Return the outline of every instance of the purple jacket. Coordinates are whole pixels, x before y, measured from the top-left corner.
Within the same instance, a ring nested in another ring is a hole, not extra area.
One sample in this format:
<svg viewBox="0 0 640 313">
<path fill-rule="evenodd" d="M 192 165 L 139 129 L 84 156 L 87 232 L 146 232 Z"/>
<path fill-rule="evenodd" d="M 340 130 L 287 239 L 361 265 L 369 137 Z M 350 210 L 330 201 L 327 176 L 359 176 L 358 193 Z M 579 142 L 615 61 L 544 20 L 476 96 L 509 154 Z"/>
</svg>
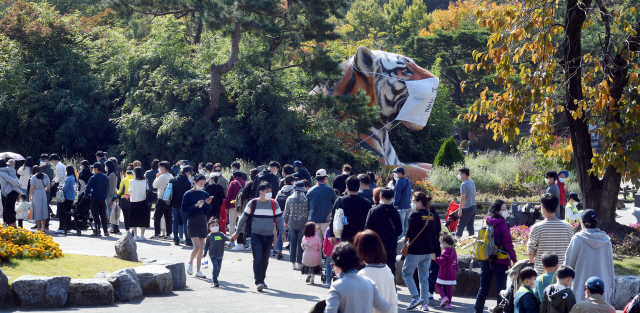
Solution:
<svg viewBox="0 0 640 313">
<path fill-rule="evenodd" d="M 516 252 L 515 252 L 508 224 L 507 224 L 505 219 L 501 217 L 497 218 L 493 217 L 486 217 L 486 223 L 494 227 L 494 236 L 495 244 L 499 249 L 503 249 L 510 255 L 510 260 L 514 265 L 517 261 Z M 503 265 L 510 266 L 508 259 L 499 260 L 497 259 L 492 261 Z"/>
<path fill-rule="evenodd" d="M 456 281 L 457 267 L 457 253 L 453 247 L 449 247 L 444 249 L 440 257 L 436 257 L 435 261 L 440 267 L 437 278 L 440 280 L 449 281 Z"/>
</svg>

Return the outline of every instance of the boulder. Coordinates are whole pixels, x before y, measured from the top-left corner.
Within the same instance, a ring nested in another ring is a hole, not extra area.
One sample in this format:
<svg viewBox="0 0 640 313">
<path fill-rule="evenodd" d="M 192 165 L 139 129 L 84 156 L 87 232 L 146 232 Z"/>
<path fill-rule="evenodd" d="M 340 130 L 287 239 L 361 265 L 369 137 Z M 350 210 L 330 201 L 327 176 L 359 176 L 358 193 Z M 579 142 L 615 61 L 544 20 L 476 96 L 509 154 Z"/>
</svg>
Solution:
<svg viewBox="0 0 640 313">
<path fill-rule="evenodd" d="M 112 276 L 111 275 L 109 272 L 105 271 L 102 271 L 97 273 L 96 273 L 93 278 L 96 279 L 97 279 L 110 280 L 108 279 Z"/>
<path fill-rule="evenodd" d="M 457 255 L 458 259 L 457 266 L 458 269 L 465 269 L 480 268 L 481 264 L 481 262 L 477 260 L 474 256 L 470 255 L 462 254 L 464 255 Z"/>
<path fill-rule="evenodd" d="M 70 281 L 70 277 L 61 276 L 51 277 L 31 276 L 22 276 L 15 280 L 12 285 L 12 291 L 16 304 L 30 308 L 58 308 L 62 307 L 66 304 Z"/>
<path fill-rule="evenodd" d="M 1 269 L 0 271 L 0 309 L 5 309 L 12 306 L 13 304 L 13 298 L 11 292 L 11 290 L 8 283 L 8 278 Z"/>
<path fill-rule="evenodd" d="M 640 277 L 636 276 L 615 276 L 615 287 L 613 292 L 610 297 L 609 303 L 617 310 L 622 310 L 630 300 L 638 294 L 640 290 Z"/>
<path fill-rule="evenodd" d="M 458 267 L 457 276 L 457 280 L 458 284 L 453 286 L 453 292 L 456 296 L 471 297 L 476 297 L 480 286 L 480 269 L 474 268 L 470 270 Z M 488 298 L 495 298 L 497 293 L 495 289 L 495 280 L 492 280 L 491 286 L 489 290 Z"/>
<path fill-rule="evenodd" d="M 135 267 L 142 291 L 145 296 L 150 295 L 163 295 L 170 294 L 173 290 L 173 278 L 170 270 L 163 266 L 157 265 L 150 265 L 146 266 Z"/>
<path fill-rule="evenodd" d="M 110 275 L 107 281 L 111 283 L 114 289 L 114 295 L 116 300 L 123 301 L 127 302 L 143 296 L 143 294 L 138 276 L 135 271 L 131 267 L 126 269 L 120 270 L 115 272 Z"/>
<path fill-rule="evenodd" d="M 114 289 L 111 283 L 103 279 L 72 279 L 69 286 L 68 300 L 71 305 L 85 306 L 112 305 L 114 301 Z"/>
<path fill-rule="evenodd" d="M 171 273 L 173 284 L 173 290 L 178 290 L 186 288 L 187 277 L 186 276 L 185 263 L 181 262 L 158 261 L 153 264 L 157 265 L 162 266 L 168 269 Z"/>
<path fill-rule="evenodd" d="M 116 256 L 121 259 L 136 262 L 138 262 L 137 246 L 130 232 L 127 231 L 115 244 Z"/>
</svg>

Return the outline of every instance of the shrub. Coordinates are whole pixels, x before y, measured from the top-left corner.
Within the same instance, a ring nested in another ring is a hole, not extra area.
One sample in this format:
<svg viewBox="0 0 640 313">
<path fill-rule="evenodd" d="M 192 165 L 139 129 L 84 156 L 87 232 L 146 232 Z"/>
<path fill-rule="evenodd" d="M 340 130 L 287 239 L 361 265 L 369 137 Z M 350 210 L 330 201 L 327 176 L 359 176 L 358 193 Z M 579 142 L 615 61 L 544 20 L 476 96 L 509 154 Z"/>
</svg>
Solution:
<svg viewBox="0 0 640 313">
<path fill-rule="evenodd" d="M 40 232 L 33 233 L 22 228 L 4 227 L 0 226 L 0 260 L 6 260 L 12 258 L 30 258 L 47 259 L 58 258 L 64 256 L 58 244 L 53 241 L 52 237 Z"/>
<path fill-rule="evenodd" d="M 451 169 L 456 163 L 464 163 L 465 159 L 463 154 L 457 146 L 455 140 L 451 137 L 444 142 L 435 158 L 434 163 L 434 167 L 446 167 Z"/>
</svg>

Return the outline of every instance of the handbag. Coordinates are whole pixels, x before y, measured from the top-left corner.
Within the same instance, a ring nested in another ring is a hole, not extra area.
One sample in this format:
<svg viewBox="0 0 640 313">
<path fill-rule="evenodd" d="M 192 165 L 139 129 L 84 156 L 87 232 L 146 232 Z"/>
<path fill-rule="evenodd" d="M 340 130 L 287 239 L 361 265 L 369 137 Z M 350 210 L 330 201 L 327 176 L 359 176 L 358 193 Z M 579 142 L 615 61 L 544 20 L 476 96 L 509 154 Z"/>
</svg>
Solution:
<svg viewBox="0 0 640 313">
<path fill-rule="evenodd" d="M 58 188 L 56 194 L 56 202 L 61 203 L 65 202 L 65 196 L 63 191 L 62 188 Z"/>
<path fill-rule="evenodd" d="M 410 246 L 411 246 L 424 230 L 429 223 L 430 219 L 429 217 L 427 220 L 427 221 L 423 227 L 420 231 L 411 242 L 406 242 L 401 251 L 401 253 L 404 257 L 405 256 L 408 254 L 408 250 Z M 429 213 L 429 216 L 431 216 L 431 213 Z"/>
</svg>

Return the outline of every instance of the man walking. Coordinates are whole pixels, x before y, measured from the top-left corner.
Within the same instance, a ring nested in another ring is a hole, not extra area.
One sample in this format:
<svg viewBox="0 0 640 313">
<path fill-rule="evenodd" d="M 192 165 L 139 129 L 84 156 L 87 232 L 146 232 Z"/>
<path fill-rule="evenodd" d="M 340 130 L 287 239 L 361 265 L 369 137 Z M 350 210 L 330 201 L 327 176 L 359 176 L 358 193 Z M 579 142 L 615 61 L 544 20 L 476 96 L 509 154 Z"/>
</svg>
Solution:
<svg viewBox="0 0 640 313">
<path fill-rule="evenodd" d="M 402 233 L 402 224 L 398 210 L 391 204 L 394 196 L 394 190 L 387 188 L 383 188 L 380 193 L 380 202 L 382 202 L 374 207 L 369 211 L 364 228 L 374 230 L 379 236 L 384 245 L 387 257 L 387 264 L 388 265 L 395 278 L 395 267 L 397 251 L 397 239 Z"/>
<path fill-rule="evenodd" d="M 280 167 L 279 162 L 272 161 L 269 166 L 269 167 L 264 169 L 256 178 L 254 185 L 255 191 L 256 189 L 255 197 L 259 197 L 260 195 L 258 188 L 264 182 L 269 183 L 272 187 L 272 193 L 276 195 L 279 191 L 279 181 L 278 177 L 274 174 Z"/>
<path fill-rule="evenodd" d="M 340 198 L 335 202 L 330 218 L 329 227 L 330 228 L 331 244 L 333 245 L 337 244 L 333 227 L 333 220 L 335 213 L 338 209 L 343 209 L 346 220 L 340 239 L 342 243 L 346 241 L 352 242 L 355 235 L 359 232 L 365 229 L 365 225 L 367 217 L 372 205 L 368 200 L 358 195 L 360 183 L 357 177 L 351 176 L 346 180 L 347 188 L 347 195 Z"/>
<path fill-rule="evenodd" d="M 284 230 L 284 223 L 281 209 L 276 201 L 272 197 L 272 186 L 267 182 L 262 182 L 258 188 L 259 195 L 259 199 L 252 200 L 248 203 L 240 220 L 238 223 L 236 231 L 230 239 L 234 241 L 239 237 L 239 230 L 244 228 L 246 223 L 245 235 L 251 237 L 251 245 L 253 257 L 253 263 L 254 279 L 258 292 L 262 292 L 267 286 L 265 282 L 266 273 L 269 261 L 269 253 L 271 249 L 274 237 L 274 226 L 277 225 L 278 229 Z"/>
<path fill-rule="evenodd" d="M 333 184 L 333 188 L 339 190 L 341 195 L 345 193 L 346 187 L 346 182 L 347 178 L 351 176 L 352 167 L 348 164 L 344 164 L 342 168 L 342 174 L 337 176 L 334 180 Z"/>
<path fill-rule="evenodd" d="M 186 246 L 191 246 L 193 245 L 190 238 L 187 233 L 187 223 L 188 217 L 186 213 L 182 211 L 182 200 L 185 193 L 192 188 L 192 184 L 189 179 L 192 174 L 192 170 L 191 166 L 184 166 L 179 174 L 169 182 L 172 184 L 173 195 L 171 203 L 173 219 L 173 225 L 174 245 L 180 245 L 180 228 L 182 228 L 184 233 Z"/>
<path fill-rule="evenodd" d="M 155 235 L 150 239 L 168 239 L 172 233 L 173 227 L 172 208 L 171 204 L 163 200 L 163 196 L 168 183 L 173 179 L 173 175 L 170 172 L 171 166 L 168 161 L 163 161 L 158 163 L 158 170 L 153 181 L 152 186 L 157 189 L 158 197 L 154 214 L 154 229 Z M 161 221 L 163 216 L 165 218 L 166 232 L 167 236 L 164 238 L 160 238 L 161 230 Z"/>
<path fill-rule="evenodd" d="M 236 229 L 238 214 L 238 209 L 244 209 L 239 206 L 239 202 L 237 208 L 235 201 L 238 195 L 246 185 L 246 181 L 242 177 L 242 172 L 238 170 L 233 172 L 233 179 L 229 185 L 225 200 L 225 206 L 227 209 L 229 216 L 229 233 L 231 234 L 235 233 Z M 234 241 L 230 241 L 227 247 L 233 248 L 235 245 Z"/>
<path fill-rule="evenodd" d="M 307 196 L 307 202 L 310 210 L 309 219 L 310 222 L 314 222 L 320 231 L 322 240 L 329 225 L 328 220 L 333 208 L 333 206 L 337 198 L 333 188 L 327 185 L 328 177 L 326 170 L 321 169 L 316 172 L 317 184 L 308 191 Z"/>
<path fill-rule="evenodd" d="M 246 182 L 247 180 L 247 174 L 240 170 L 241 165 L 240 164 L 238 161 L 234 161 L 231 165 L 231 169 L 233 173 L 237 172 L 241 173 L 242 180 Z"/>
<path fill-rule="evenodd" d="M 475 201 L 476 195 L 476 190 L 475 183 L 469 177 L 470 173 L 469 168 L 463 167 L 459 169 L 458 179 L 462 180 L 460 191 L 461 196 L 460 199 L 460 207 L 458 210 L 459 221 L 456 233 L 456 237 L 461 237 L 466 226 L 469 237 L 474 235 L 474 222 L 477 206 Z"/>
<path fill-rule="evenodd" d="M 402 167 L 398 167 L 393 170 L 394 178 L 396 181 L 394 192 L 394 196 L 393 205 L 397 209 L 401 219 L 402 223 L 402 232 L 398 239 L 398 240 L 402 239 L 405 235 L 408 222 L 411 211 L 411 194 L 412 192 L 411 183 L 408 178 L 405 177 L 405 169 Z"/>
<path fill-rule="evenodd" d="M 103 164 L 96 162 L 93 167 L 94 169 L 94 175 L 89 180 L 85 189 L 85 196 L 90 198 L 91 213 L 94 219 L 95 229 L 93 236 L 100 236 L 100 225 L 102 225 L 104 232 L 104 237 L 109 236 L 106 211 L 106 201 L 108 197 L 109 179 L 104 173 L 105 170 Z"/>
</svg>

